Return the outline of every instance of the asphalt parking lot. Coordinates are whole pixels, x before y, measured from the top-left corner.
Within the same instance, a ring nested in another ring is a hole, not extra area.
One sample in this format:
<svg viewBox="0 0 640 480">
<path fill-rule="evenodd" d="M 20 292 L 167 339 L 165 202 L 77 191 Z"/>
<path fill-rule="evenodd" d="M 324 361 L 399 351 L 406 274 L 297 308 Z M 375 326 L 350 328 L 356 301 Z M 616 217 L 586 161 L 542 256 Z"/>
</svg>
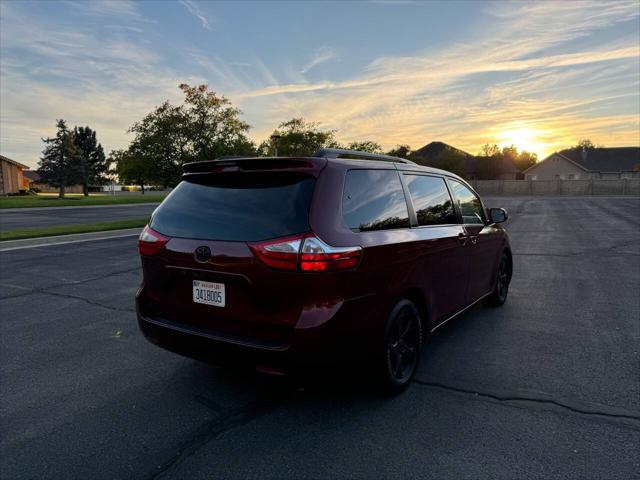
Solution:
<svg viewBox="0 0 640 480">
<path fill-rule="evenodd" d="M 170 354 L 146 343 L 137 329 L 132 298 L 141 276 L 133 238 L 127 238 L 0 252 L 0 478 L 12 478 L 437 478 L 468 479 L 491 478 L 639 478 L 640 469 L 640 198 L 486 198 L 486 205 L 507 207 L 515 264 L 510 296 L 503 308 L 476 307 L 448 325 L 426 345 L 415 384 L 398 398 L 381 398 L 354 379 L 332 383 L 318 380 L 297 389 L 286 389 L 261 376 L 229 372 Z"/>
<path fill-rule="evenodd" d="M 0 230 L 9 230 L 27 228 L 83 224 L 142 218 L 150 216 L 158 204 L 133 204 L 129 205 L 85 206 L 79 207 L 47 208 L 32 208 L 12 209 L 8 211 L 0 210 Z"/>
</svg>

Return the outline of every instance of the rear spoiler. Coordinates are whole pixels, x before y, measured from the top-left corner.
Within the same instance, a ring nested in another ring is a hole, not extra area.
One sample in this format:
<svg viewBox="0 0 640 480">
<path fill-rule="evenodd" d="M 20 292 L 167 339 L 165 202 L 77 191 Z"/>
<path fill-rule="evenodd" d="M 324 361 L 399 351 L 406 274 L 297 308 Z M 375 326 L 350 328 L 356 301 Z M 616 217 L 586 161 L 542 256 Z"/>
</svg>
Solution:
<svg viewBox="0 0 640 480">
<path fill-rule="evenodd" d="M 224 157 L 219 159 L 188 163 L 183 165 L 183 175 L 240 172 L 294 171 L 310 173 L 315 176 L 323 169 L 327 162 L 326 158 L 300 158 L 278 157 L 267 158 L 261 157 L 256 158 L 254 157 Z"/>
</svg>

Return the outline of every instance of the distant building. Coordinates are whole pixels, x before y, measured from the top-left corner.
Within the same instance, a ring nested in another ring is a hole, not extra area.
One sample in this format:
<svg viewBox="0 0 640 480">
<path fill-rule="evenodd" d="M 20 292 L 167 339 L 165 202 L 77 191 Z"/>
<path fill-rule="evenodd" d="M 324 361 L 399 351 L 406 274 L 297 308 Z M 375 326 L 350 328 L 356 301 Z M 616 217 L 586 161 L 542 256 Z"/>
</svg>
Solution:
<svg viewBox="0 0 640 480">
<path fill-rule="evenodd" d="M 491 179 L 514 180 L 518 177 L 519 171 L 512 161 L 504 157 L 494 158 L 476 157 L 466 152 L 456 148 L 443 142 L 434 141 L 413 152 L 410 157 L 414 161 L 422 165 L 438 168 L 443 168 L 440 160 L 446 156 L 450 158 L 453 156 L 459 158 L 461 163 L 462 176 L 468 180 L 483 179 Z"/>
<path fill-rule="evenodd" d="M 25 171 L 24 174 L 25 179 L 28 184 L 28 189 L 32 189 L 39 192 L 48 193 L 59 193 L 59 188 L 50 185 L 42 182 L 39 174 L 35 171 Z M 82 185 L 70 185 L 65 188 L 65 193 L 83 193 L 83 189 Z"/>
<path fill-rule="evenodd" d="M 543 160 L 530 167 L 523 172 L 526 180 L 551 180 L 556 179 L 563 180 L 640 178 L 640 147 L 621 147 L 615 148 L 566 149 L 552 154 Z"/>
<path fill-rule="evenodd" d="M 7 157 L 0 155 L 0 195 L 5 195 L 19 192 L 21 190 L 26 190 L 29 188 L 28 184 L 23 175 L 24 171 L 29 169 L 29 167 Z"/>
</svg>

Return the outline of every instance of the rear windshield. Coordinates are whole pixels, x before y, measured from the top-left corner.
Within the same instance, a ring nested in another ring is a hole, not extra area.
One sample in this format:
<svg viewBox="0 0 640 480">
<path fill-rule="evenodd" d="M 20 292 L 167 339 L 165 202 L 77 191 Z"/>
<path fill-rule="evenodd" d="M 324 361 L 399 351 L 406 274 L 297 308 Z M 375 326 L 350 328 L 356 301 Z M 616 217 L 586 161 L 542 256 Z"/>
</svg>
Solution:
<svg viewBox="0 0 640 480">
<path fill-rule="evenodd" d="M 154 213 L 150 225 L 155 230 L 168 236 L 229 241 L 259 241 L 309 231 L 308 213 L 315 182 L 312 177 L 284 172 L 273 173 L 247 174 L 199 175 L 197 179 L 189 179 L 181 182 Z"/>
</svg>

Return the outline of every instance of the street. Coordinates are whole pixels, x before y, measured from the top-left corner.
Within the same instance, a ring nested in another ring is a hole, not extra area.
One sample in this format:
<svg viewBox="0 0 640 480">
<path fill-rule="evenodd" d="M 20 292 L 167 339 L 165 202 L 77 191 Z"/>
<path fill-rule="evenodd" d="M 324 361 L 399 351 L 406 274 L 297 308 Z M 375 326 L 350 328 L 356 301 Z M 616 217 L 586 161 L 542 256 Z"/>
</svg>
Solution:
<svg viewBox="0 0 640 480">
<path fill-rule="evenodd" d="M 8 211 L 0 210 L 0 230 L 9 230 L 26 228 L 84 224 L 142 218 L 150 216 L 158 204 L 146 204 L 96 206 L 67 207 L 59 208 L 32 208 L 12 209 Z"/>
<path fill-rule="evenodd" d="M 574 478 L 630 479 L 640 477 L 640 198 L 620 197 L 485 197 L 485 206 L 505 207 L 511 215 L 507 225 L 514 253 L 514 274 L 508 300 L 501 309 L 477 306 L 443 327 L 425 346 L 415 382 L 405 393 L 393 398 L 382 398 L 356 379 L 310 381 L 299 388 L 284 389 L 276 379 L 216 368 L 163 351 L 145 341 L 137 329 L 133 299 L 141 274 L 133 237 L 0 252 L 0 477 L 4 479 L 39 478 L 274 478 L 449 478 L 453 479 Z M 100 220 L 122 219 L 122 207 L 134 218 L 149 215 L 156 205 L 35 212 L 23 221 L 84 223 L 95 220 L 84 215 L 99 215 Z M 2 229 L 22 228 L 21 219 L 2 215 Z"/>
</svg>

